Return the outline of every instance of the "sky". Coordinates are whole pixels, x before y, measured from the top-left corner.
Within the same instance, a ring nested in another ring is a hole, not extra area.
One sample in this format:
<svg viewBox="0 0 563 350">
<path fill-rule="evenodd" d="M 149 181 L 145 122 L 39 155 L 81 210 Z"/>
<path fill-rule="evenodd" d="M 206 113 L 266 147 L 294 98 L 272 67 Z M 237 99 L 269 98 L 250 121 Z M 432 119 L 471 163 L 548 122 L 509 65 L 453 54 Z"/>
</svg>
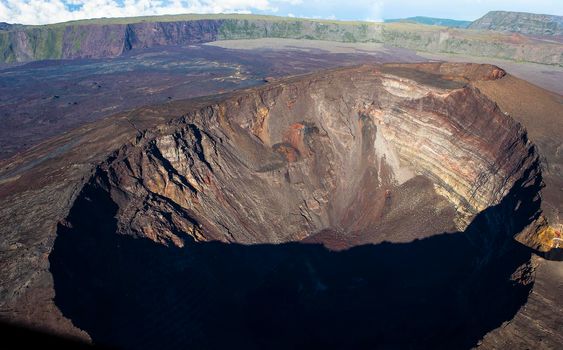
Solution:
<svg viewBox="0 0 563 350">
<path fill-rule="evenodd" d="M 248 13 L 326 19 L 380 21 L 384 19 L 417 16 L 424 16 L 468 20 L 475 20 L 491 10 L 517 11 L 563 15 L 563 0 L 0 0 L 0 22 L 31 24 L 42 24 L 89 18 L 114 17 L 192 13 Z"/>
</svg>

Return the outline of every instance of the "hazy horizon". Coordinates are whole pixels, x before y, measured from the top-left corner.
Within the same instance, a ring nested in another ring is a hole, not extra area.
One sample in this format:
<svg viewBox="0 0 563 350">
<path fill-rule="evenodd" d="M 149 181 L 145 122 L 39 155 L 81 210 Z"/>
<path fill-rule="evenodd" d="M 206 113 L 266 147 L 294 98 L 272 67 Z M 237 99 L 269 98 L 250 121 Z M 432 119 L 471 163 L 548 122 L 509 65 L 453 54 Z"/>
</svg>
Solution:
<svg viewBox="0 0 563 350">
<path fill-rule="evenodd" d="M 449 0 L 431 0 L 425 1 L 401 0 L 390 1 L 386 0 L 372 1 L 362 0 L 351 2 L 339 0 L 207 0 L 186 1 L 182 0 L 0 0 L 0 22 L 28 24 L 45 24 L 92 18 L 113 17 L 126 17 L 190 13 L 199 14 L 239 13 L 322 19 L 378 21 L 419 16 L 465 20 L 475 20 L 490 11 L 513 11 L 555 15 L 563 15 L 563 1 L 555 0 L 493 0 L 489 1 L 477 0 L 459 0 L 453 6 Z"/>
</svg>

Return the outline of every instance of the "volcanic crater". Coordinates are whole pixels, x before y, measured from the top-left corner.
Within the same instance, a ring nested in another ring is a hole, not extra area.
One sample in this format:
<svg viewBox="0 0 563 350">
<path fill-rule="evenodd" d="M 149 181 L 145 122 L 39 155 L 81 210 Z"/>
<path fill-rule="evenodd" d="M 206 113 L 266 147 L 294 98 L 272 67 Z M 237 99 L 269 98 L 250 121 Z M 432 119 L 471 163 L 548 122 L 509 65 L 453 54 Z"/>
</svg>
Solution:
<svg viewBox="0 0 563 350">
<path fill-rule="evenodd" d="M 472 85 L 470 81 L 501 79 L 505 72 L 495 66 L 448 64 L 365 66 L 340 69 L 277 80 L 260 87 L 230 93 L 151 128 L 139 129 L 133 141 L 125 144 L 97 166 L 73 199 L 67 217 L 60 221 L 49 261 L 55 289 L 55 305 L 79 328 L 87 332 L 94 343 L 128 348 L 244 346 L 250 348 L 342 347 L 399 348 L 473 347 L 488 332 L 511 319 L 526 300 L 532 284 L 531 250 L 515 241 L 515 236 L 535 229 L 540 215 L 541 172 L 537 153 L 524 128 Z"/>
</svg>

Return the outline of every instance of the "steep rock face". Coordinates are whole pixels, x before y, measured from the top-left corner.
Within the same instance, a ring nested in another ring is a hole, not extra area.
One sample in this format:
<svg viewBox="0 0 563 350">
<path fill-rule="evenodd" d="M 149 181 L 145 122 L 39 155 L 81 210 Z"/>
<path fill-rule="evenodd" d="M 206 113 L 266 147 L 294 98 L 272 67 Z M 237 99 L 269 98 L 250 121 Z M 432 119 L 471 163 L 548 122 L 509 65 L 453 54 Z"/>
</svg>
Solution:
<svg viewBox="0 0 563 350">
<path fill-rule="evenodd" d="M 457 53 L 526 61 L 545 64 L 562 65 L 562 60 L 560 44 L 525 37 L 495 33 L 489 35 L 476 35 L 473 31 L 405 23 L 370 23 L 318 21 L 260 16 L 219 15 L 215 16 L 181 16 L 140 18 L 62 23 L 44 26 L 29 26 L 15 27 L 7 31 L 0 31 L 0 62 L 20 62 L 49 59 L 116 57 L 131 49 L 164 45 L 180 45 L 195 44 L 217 40 L 268 38 L 282 38 L 324 40 L 340 42 L 373 42 L 420 51 Z"/>
<path fill-rule="evenodd" d="M 366 66 L 326 71 L 272 82 L 264 86 L 197 101 L 180 101 L 115 116 L 59 137 L 3 166 L 0 180 L 1 214 L 14 218 L 0 228 L 5 239 L 0 253 L 8 268 L 1 270 L 1 318 L 86 337 L 70 324 L 85 331 L 95 343 L 134 348 L 239 346 L 262 348 L 273 342 L 285 348 L 333 344 L 337 346 L 469 348 L 490 331 L 513 317 L 526 300 L 533 282 L 529 250 L 512 239 L 520 231 L 533 230 L 540 215 L 541 174 L 538 157 L 523 128 L 482 95 L 473 82 L 502 76 L 502 70 L 492 66 L 434 64 Z M 217 337 L 217 329 L 226 330 L 225 336 Z"/>
<path fill-rule="evenodd" d="M 67 26 L 63 37 L 62 58 L 89 58 L 116 57 L 127 51 L 138 48 L 169 45 L 185 45 L 201 43 L 217 40 L 218 29 L 223 22 L 219 20 L 203 20 L 199 21 L 167 22 L 150 22 L 127 24 Z"/>
<path fill-rule="evenodd" d="M 481 81 L 476 84 L 482 92 L 494 100 L 499 102 L 501 109 L 526 126 L 530 138 L 535 144 L 542 159 L 542 176 L 546 186 L 542 193 L 542 207 L 544 216 L 548 219 L 539 232 L 534 233 L 527 237 L 522 235 L 519 239 L 527 245 L 543 251 L 548 251 L 556 247 L 563 228 L 562 214 L 563 210 L 563 186 L 563 155 L 560 150 L 563 146 L 563 142 L 560 137 L 563 132 L 563 113 L 562 104 L 563 98 L 559 95 L 547 93 L 536 86 L 512 76 L 505 77 L 507 78 L 494 81 Z"/>
<path fill-rule="evenodd" d="M 56 290 L 55 301 L 60 310 L 97 343 L 131 348 L 165 346 L 222 347 L 228 338 L 211 336 L 216 329 L 229 329 L 228 344 L 258 349 L 271 342 L 287 348 L 329 344 L 358 346 L 469 348 L 485 334 L 512 317 L 525 300 L 533 282 L 530 250 L 514 241 L 514 234 L 534 228 L 540 213 L 541 176 L 538 157 L 523 128 L 465 80 L 480 69 L 485 80 L 498 75 L 499 68 L 468 66 L 464 75 L 452 74 L 459 66 L 425 67 L 442 75 L 404 66 L 390 65 L 337 70 L 277 81 L 263 87 L 237 92 L 226 98 L 185 111 L 185 115 L 139 133 L 134 141 L 121 147 L 98 166 L 74 199 L 68 215 L 58 226 L 55 244 L 49 259 Z M 407 336 L 402 333 L 407 319 L 411 330 Z M 164 296 L 154 292 L 165 285 Z"/>
<path fill-rule="evenodd" d="M 178 21 L 162 20 L 116 23 L 72 24 L 63 24 L 41 27 L 26 27 L 0 32 L 0 54 L 3 62 L 18 62 L 42 59 L 60 59 L 116 57 L 132 49 L 168 45 L 185 45 L 209 42 L 221 39 L 243 39 L 269 37 L 328 40 L 351 42 L 381 41 L 381 28 L 377 26 L 359 25 L 344 23 L 322 23 L 304 20 L 295 20 L 287 21 L 268 18 L 239 19 L 235 16 L 227 16 L 208 19 L 199 19 L 183 20 L 178 16 Z"/>
<path fill-rule="evenodd" d="M 239 94 L 225 101 L 188 114 L 180 120 L 160 130 L 147 133 L 133 146 L 125 147 L 102 166 L 93 180 L 108 189 L 120 208 L 118 217 L 124 231 L 165 243 L 170 240 L 181 247 L 183 239 L 175 233 L 184 231 L 197 240 L 216 240 L 245 243 L 299 241 L 325 229 L 352 234 L 368 231 L 386 219 L 387 211 L 399 203 L 391 203 L 391 198 L 416 176 L 424 176 L 457 210 L 456 221 L 458 229 L 464 229 L 476 214 L 499 203 L 538 160 L 522 128 L 474 88 L 460 85 L 453 90 L 431 85 L 422 85 L 411 79 L 390 74 L 394 67 L 386 67 L 383 73 L 367 66 L 352 74 L 337 71 L 326 76 L 305 81 L 297 80 L 271 84 L 264 88 Z"/>
<path fill-rule="evenodd" d="M 559 36 L 563 36 L 563 16 L 550 15 L 519 12 L 497 11 L 491 11 L 484 16 L 473 22 L 469 27 L 471 29 L 490 30 L 516 32 L 529 35 L 536 35 Z"/>
<path fill-rule="evenodd" d="M 209 42 L 217 40 L 219 29 L 223 25 L 223 20 L 202 20 L 198 21 L 178 22 L 166 22 L 142 23 L 130 24 L 127 28 L 125 42 L 126 42 L 125 49 L 128 50 L 136 48 L 169 45 L 184 45 Z"/>
<path fill-rule="evenodd" d="M 69 27 L 65 28 L 62 43 L 61 59 L 84 58 L 116 57 L 120 55 L 124 52 L 125 44 L 125 35 L 126 25 L 88 25 L 79 27 Z"/>
</svg>

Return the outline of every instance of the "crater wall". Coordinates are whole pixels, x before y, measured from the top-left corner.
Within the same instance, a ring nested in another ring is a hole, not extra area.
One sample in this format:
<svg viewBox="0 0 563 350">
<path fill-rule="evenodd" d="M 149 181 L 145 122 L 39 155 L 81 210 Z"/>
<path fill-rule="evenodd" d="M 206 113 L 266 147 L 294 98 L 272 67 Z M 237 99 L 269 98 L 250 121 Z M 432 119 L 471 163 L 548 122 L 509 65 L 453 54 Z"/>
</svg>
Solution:
<svg viewBox="0 0 563 350">
<path fill-rule="evenodd" d="M 393 67 L 385 67 L 383 72 L 373 67 L 363 67 L 350 74 L 350 70 L 336 71 L 305 79 L 291 79 L 238 93 L 223 101 L 189 113 L 168 125 L 143 133 L 134 145 L 125 146 L 100 167 L 93 181 L 109 191 L 119 205 L 118 216 L 122 231 L 181 246 L 182 238 L 175 232 L 186 232 L 197 240 L 217 240 L 244 243 L 277 243 L 304 239 L 322 230 L 332 230 L 353 236 L 371 230 L 392 217 L 394 209 L 403 207 L 402 211 L 423 220 L 434 217 L 437 227 L 430 234 L 448 230 L 463 230 L 476 214 L 499 203 L 512 188 L 537 162 L 537 156 L 522 127 L 473 87 L 458 81 L 448 81 L 440 86 L 431 82 L 438 76 L 428 73 L 415 78 L 392 74 Z M 414 188 L 409 195 L 401 195 L 414 181 L 421 181 L 418 191 Z M 421 207 L 436 207 L 434 215 L 420 212 Z M 403 232 L 399 219 L 395 218 L 396 230 Z M 436 192 L 432 200 L 425 194 Z"/>
<path fill-rule="evenodd" d="M 75 325 L 89 333 L 95 343 L 132 348 L 167 346 L 262 348 L 272 344 L 281 348 L 329 346 L 376 347 L 471 348 L 486 334 L 514 316 L 526 300 L 534 282 L 530 249 L 514 241 L 515 234 L 534 229 L 541 214 L 539 193 L 542 183 L 538 157 L 523 128 L 458 74 L 448 79 L 443 74 L 454 67 L 440 66 L 441 74 L 390 65 L 328 71 L 274 82 L 263 87 L 238 92 L 188 112 L 181 117 L 139 133 L 135 141 L 120 148 L 98 166 L 73 203 L 67 218 L 60 222 L 50 260 L 56 293 L 55 304 Z M 500 76 L 488 66 L 482 79 Z"/>
</svg>

